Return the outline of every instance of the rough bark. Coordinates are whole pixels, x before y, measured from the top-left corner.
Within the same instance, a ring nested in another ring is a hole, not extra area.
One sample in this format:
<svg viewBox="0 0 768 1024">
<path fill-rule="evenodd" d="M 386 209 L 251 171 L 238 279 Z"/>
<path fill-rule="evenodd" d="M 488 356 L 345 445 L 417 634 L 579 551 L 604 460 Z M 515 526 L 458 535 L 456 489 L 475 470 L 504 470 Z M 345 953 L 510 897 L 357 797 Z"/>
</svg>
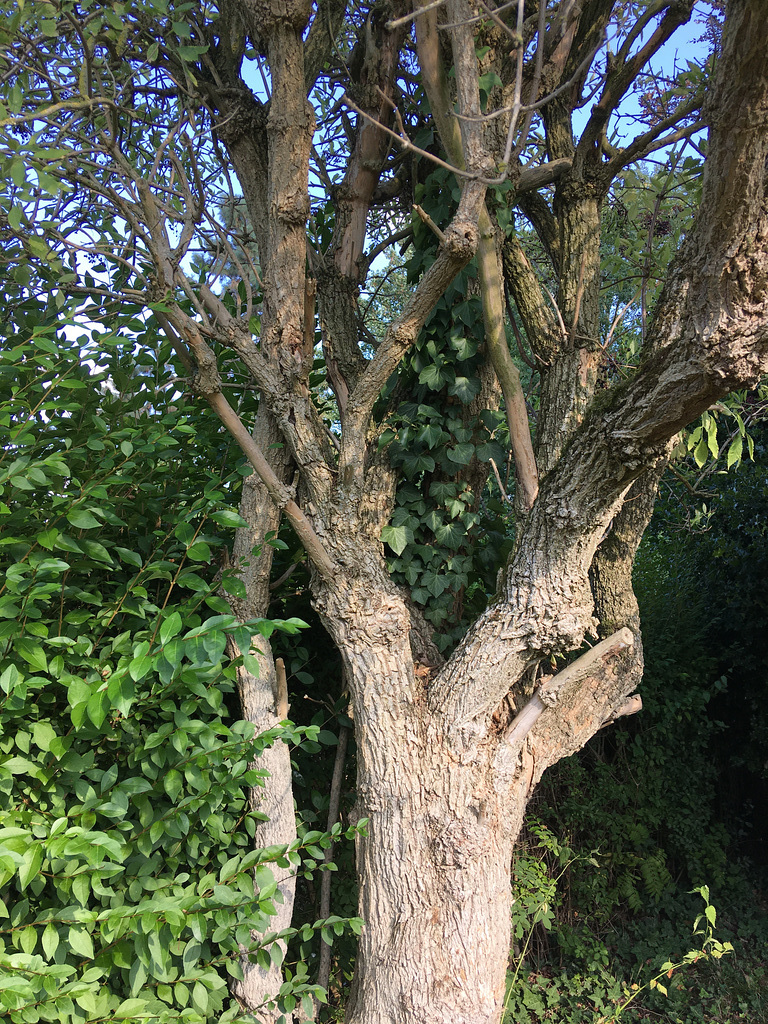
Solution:
<svg viewBox="0 0 768 1024">
<path fill-rule="evenodd" d="M 546 362 L 539 444 L 540 488 L 516 535 L 516 549 L 500 575 L 497 595 L 444 665 L 415 632 L 407 601 L 388 578 L 379 536 L 392 504 L 393 478 L 382 464 L 371 420 L 378 398 L 445 289 L 481 246 L 495 257 L 495 241 L 484 229 L 486 181 L 496 171 L 483 133 L 470 5 L 462 0 L 447 3 L 460 129 L 436 67 L 434 115 L 462 182 L 461 199 L 434 261 L 368 363 L 356 357 L 350 292 L 328 351 L 347 346 L 336 384 L 344 421 L 338 460 L 310 393 L 313 331 L 305 262 L 309 159 L 314 114 L 305 97 L 304 33 L 312 10 L 309 0 L 246 0 L 239 12 L 269 63 L 272 94 L 263 108 L 234 79 L 243 42 L 232 23 L 235 62 L 211 50 L 212 78 L 201 89 L 216 108 L 216 127 L 239 174 L 258 238 L 264 289 L 260 339 L 208 286 L 193 286 L 165 225 L 162 188 L 127 167 L 113 138 L 97 160 L 114 159 L 130 184 L 131 202 L 118 194 L 116 205 L 155 265 L 146 301 L 165 304 L 162 315 L 198 362 L 192 379 L 250 458 L 264 486 L 249 483 L 243 498 L 252 529 L 240 537 L 238 554 L 276 523 L 283 507 L 310 555 L 313 601 L 341 652 L 352 695 L 359 768 L 358 806 L 371 823 L 358 845 L 361 913 L 365 920 L 349 1017 L 353 1024 L 496 1024 L 500 1015 L 509 933 L 509 860 L 528 798 L 545 768 L 575 750 L 627 704 L 642 666 L 630 565 L 650 511 L 655 478 L 674 433 L 731 390 L 749 384 L 768 368 L 768 73 L 766 0 L 732 0 L 708 115 L 712 124 L 701 210 L 670 272 L 650 330 L 642 364 L 628 380 L 595 397 L 601 199 L 619 162 L 602 162 L 598 132 L 638 63 L 624 52 L 605 86 L 604 101 L 579 145 L 573 139 L 571 117 L 590 67 L 590 55 L 614 8 L 613 0 L 578 0 L 560 4 L 548 28 L 540 90 L 564 87 L 543 112 L 549 161 L 559 167 L 552 210 L 540 194 L 524 204 L 554 262 L 559 317 L 546 306 L 514 247 L 508 253 L 510 280 L 534 349 Z M 374 125 L 364 133 L 339 228 L 336 269 L 351 290 L 384 143 Z M 254 439 L 225 400 L 215 354 L 225 347 L 238 354 L 259 390 L 261 406 Z M 263 676 L 241 679 L 244 713 L 260 725 L 274 722 L 273 666 L 266 650 Z M 268 798 L 280 836 L 293 834 L 286 751 L 276 747 Z M 620 639 L 586 653 L 586 660 L 554 681 L 541 678 L 539 665 L 551 654 L 571 657 L 606 632 Z M 248 571 L 247 615 L 265 606 L 269 553 Z M 671 4 L 643 52 L 649 55 L 690 9 L 686 3 Z M 254 1007 L 274 980 L 249 971 L 246 1001 Z M 329 2 L 314 37 L 337 16 L 339 6 Z M 382 54 L 390 83 L 398 81 L 394 53 Z M 286 484 L 289 465 L 302 477 L 298 495 Z M 533 698 L 535 711 L 522 730 L 518 716 Z M 501 318 L 496 284 L 488 318 Z M 413 651 L 429 658 L 417 671 Z M 276 431 L 284 450 L 271 448 Z"/>
<path fill-rule="evenodd" d="M 231 599 L 233 610 L 241 620 L 267 617 L 270 596 L 270 575 L 274 549 L 264 539 L 271 533 L 276 533 L 280 520 L 280 511 L 255 473 L 244 479 L 239 513 L 250 525 L 237 531 L 231 557 L 246 588 L 244 600 Z M 257 824 L 253 839 L 256 848 L 291 844 L 297 836 L 293 797 L 290 751 L 285 743 L 279 741 L 262 752 L 254 767 L 269 773 L 261 786 L 252 787 L 249 796 L 250 808 L 269 818 Z M 241 666 L 238 670 L 237 680 L 243 719 L 253 724 L 257 735 L 274 727 L 287 713 L 278 706 L 278 688 L 273 654 L 268 640 L 262 638 L 254 652 L 259 664 L 258 676 Z M 278 992 L 283 982 L 282 967 L 273 962 L 266 970 L 244 956 L 240 959 L 244 979 L 231 981 L 231 990 L 243 1006 L 255 1013 L 260 1023 L 271 1024 L 279 1015 L 272 1011 L 256 1009 Z M 252 437 L 262 450 L 269 451 L 273 470 L 284 483 L 293 469 L 285 448 L 274 446 L 280 436 L 268 411 L 262 406 L 257 415 Z M 292 920 L 296 885 L 295 872 L 275 866 L 273 870 L 280 894 L 275 900 L 276 915 L 271 923 L 275 932 L 290 928 Z"/>
<path fill-rule="evenodd" d="M 503 974 L 508 950 L 509 864 L 513 837 L 520 825 L 503 792 L 494 792 L 490 747 L 481 761 L 466 766 L 450 755 L 427 707 L 423 682 L 415 673 L 409 642 L 409 615 L 404 603 L 385 578 L 379 561 L 371 551 L 364 575 L 338 581 L 336 590 L 319 595 L 316 603 L 342 654 L 352 688 L 358 763 L 358 804 L 369 821 L 367 837 L 358 842 L 358 870 L 361 880 L 360 911 L 366 922 L 360 944 L 356 980 L 347 1019 L 355 1024 L 381 1024 L 405 1020 L 420 1024 L 443 1022 L 489 1022 L 497 1019 L 503 993 Z"/>
</svg>

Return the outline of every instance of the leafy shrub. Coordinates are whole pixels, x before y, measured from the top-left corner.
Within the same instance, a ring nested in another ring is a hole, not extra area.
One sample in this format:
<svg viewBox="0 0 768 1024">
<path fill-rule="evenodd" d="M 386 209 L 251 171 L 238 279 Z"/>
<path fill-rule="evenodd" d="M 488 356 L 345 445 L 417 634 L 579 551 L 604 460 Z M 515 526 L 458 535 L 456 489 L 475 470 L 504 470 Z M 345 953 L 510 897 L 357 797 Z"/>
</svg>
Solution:
<svg viewBox="0 0 768 1024">
<path fill-rule="evenodd" d="M 240 977 L 243 948 L 264 966 L 283 954 L 270 927 L 276 889 L 270 865 L 301 867 L 303 847 L 312 861 L 332 837 L 309 831 L 291 847 L 251 850 L 258 812 L 249 810 L 248 790 L 262 780 L 257 754 L 271 742 L 312 743 L 319 730 L 286 726 L 255 738 L 251 724 L 232 719 L 236 665 L 224 653 L 230 636 L 255 667 L 251 646 L 276 629 L 293 634 L 303 625 L 297 620 L 236 622 L 219 592 L 243 586 L 230 570 L 219 573 L 213 555 L 226 529 L 242 524 L 233 507 L 239 475 L 217 473 L 205 451 L 205 425 L 192 424 L 193 408 L 170 404 L 148 379 L 121 382 L 129 389 L 124 401 L 113 392 L 120 377 L 120 346 L 116 340 L 104 368 L 91 366 L 81 358 L 85 339 L 73 342 L 32 301 L 16 310 L 16 330 L 0 354 L 0 413 L 2 505 L 0 636 L 0 999 L 3 1017 L 13 1022 L 134 1020 L 230 1021 L 244 1016 L 228 995 L 227 976 Z M 288 1011 L 315 992 L 302 963 L 287 972 L 279 1004 Z M 348 922 L 336 918 L 329 929 L 342 931 Z"/>
</svg>

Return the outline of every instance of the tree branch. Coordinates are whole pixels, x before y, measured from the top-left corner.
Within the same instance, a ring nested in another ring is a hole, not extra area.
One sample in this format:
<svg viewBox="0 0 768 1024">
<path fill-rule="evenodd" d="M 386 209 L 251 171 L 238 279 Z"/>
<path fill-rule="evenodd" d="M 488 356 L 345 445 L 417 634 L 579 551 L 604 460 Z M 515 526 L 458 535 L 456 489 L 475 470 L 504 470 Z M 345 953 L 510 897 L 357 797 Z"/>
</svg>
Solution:
<svg viewBox="0 0 768 1024">
<path fill-rule="evenodd" d="M 504 291 L 494 231 L 484 202 L 478 221 L 479 232 L 478 261 L 486 340 L 491 360 L 502 390 L 518 480 L 520 508 L 524 511 L 531 508 L 538 492 L 538 473 L 531 440 L 527 409 L 518 371 L 510 353 L 504 328 Z M 448 156 L 457 165 L 464 167 L 464 146 L 469 144 L 476 148 L 480 146 L 478 135 L 482 130 L 480 124 L 464 121 L 460 128 L 453 114 L 445 71 L 440 56 L 434 14 L 417 19 L 417 38 L 424 85 L 432 110 L 441 112 L 434 117 Z M 472 64 L 475 84 L 478 78 L 474 48 L 471 55 L 465 54 L 465 63 Z M 479 108 L 479 98 L 470 93 L 470 113 Z"/>
<path fill-rule="evenodd" d="M 666 13 L 651 37 L 634 56 L 624 59 L 627 48 L 626 42 L 608 73 L 600 99 L 594 107 L 577 147 L 577 154 L 583 155 L 597 143 L 604 131 L 611 114 L 615 110 L 638 75 L 651 59 L 678 28 L 689 20 L 693 7 L 693 0 L 676 0 L 666 5 Z"/>
<path fill-rule="evenodd" d="M 631 630 L 624 627 L 578 658 L 555 676 L 544 680 L 534 695 L 512 721 L 504 738 L 511 747 L 520 747 L 541 716 L 547 709 L 555 706 L 562 691 L 578 684 L 588 676 L 600 673 L 606 660 L 632 646 L 635 640 Z"/>
</svg>

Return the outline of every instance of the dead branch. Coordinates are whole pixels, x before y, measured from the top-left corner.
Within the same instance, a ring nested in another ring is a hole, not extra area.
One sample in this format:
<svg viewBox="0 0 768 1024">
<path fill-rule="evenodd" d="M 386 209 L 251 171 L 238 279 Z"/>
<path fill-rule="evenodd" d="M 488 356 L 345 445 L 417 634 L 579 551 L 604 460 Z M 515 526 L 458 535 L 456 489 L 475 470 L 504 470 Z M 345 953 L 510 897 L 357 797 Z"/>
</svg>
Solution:
<svg viewBox="0 0 768 1024">
<path fill-rule="evenodd" d="M 511 747 L 519 747 L 543 713 L 557 703 L 559 693 L 566 687 L 575 685 L 591 675 L 600 672 L 603 664 L 611 657 L 631 647 L 635 641 L 631 629 L 624 627 L 578 658 L 556 675 L 547 679 L 514 719 L 506 732 L 505 740 Z"/>
</svg>

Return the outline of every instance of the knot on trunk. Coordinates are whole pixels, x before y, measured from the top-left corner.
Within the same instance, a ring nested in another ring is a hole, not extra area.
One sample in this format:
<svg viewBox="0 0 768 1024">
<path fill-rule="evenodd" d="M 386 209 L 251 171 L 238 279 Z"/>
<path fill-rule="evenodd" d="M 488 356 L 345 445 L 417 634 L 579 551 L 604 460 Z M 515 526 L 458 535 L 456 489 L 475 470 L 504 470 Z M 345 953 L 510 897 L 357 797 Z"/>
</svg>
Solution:
<svg viewBox="0 0 768 1024">
<path fill-rule="evenodd" d="M 492 847 L 492 834 L 490 828 L 480 821 L 473 821 L 465 818 L 449 823 L 434 840 L 434 848 L 438 862 L 448 867 L 463 868 L 472 862 L 490 854 Z"/>
</svg>

